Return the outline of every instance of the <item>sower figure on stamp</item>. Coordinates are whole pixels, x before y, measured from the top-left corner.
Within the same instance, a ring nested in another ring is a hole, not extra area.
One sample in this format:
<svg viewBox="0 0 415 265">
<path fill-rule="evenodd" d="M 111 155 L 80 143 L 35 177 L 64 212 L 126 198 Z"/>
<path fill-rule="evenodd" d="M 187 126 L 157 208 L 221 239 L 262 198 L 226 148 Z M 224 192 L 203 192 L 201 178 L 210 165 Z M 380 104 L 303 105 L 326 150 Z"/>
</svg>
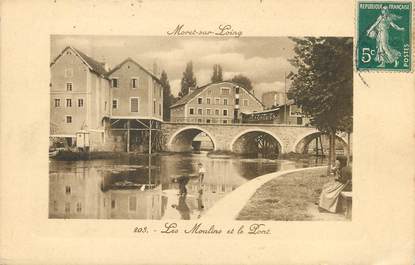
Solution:
<svg viewBox="0 0 415 265">
<path fill-rule="evenodd" d="M 371 38 L 376 38 L 376 54 L 375 61 L 380 63 L 377 67 L 385 67 L 386 62 L 389 64 L 394 63 L 395 69 L 399 63 L 398 59 L 402 56 L 400 52 L 392 48 L 389 44 L 389 31 L 390 26 L 399 31 L 404 31 L 404 28 L 398 26 L 393 22 L 401 17 L 390 13 L 387 6 L 382 6 L 381 13 L 374 24 L 367 30 L 366 34 Z"/>
</svg>

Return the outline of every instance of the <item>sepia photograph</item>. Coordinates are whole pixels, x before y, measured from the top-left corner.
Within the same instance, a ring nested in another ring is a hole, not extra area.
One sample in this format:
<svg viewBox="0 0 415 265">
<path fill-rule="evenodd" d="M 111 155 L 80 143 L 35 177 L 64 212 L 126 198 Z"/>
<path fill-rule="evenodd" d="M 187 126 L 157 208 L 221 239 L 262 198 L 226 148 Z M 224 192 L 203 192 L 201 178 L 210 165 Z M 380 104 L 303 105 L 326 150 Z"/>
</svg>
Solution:
<svg viewBox="0 0 415 265">
<path fill-rule="evenodd" d="M 71 219 L 239 220 L 296 221 L 350 221 L 352 217 L 353 81 L 353 38 L 349 37 L 165 37 L 85 35 L 51 35 L 50 82 L 49 187 L 49 218 Z"/>
</svg>

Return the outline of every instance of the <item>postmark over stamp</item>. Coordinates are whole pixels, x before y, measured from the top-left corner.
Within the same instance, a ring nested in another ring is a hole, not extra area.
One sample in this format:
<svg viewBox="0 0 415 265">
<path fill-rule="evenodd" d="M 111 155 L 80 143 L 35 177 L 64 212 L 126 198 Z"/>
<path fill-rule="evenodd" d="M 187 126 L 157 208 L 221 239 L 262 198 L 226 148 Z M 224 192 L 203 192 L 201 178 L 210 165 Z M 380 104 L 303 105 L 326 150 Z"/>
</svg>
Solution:
<svg viewBox="0 0 415 265">
<path fill-rule="evenodd" d="M 394 71 L 399 71 L 408 72 L 412 70 L 412 48 L 411 44 L 412 32 L 412 7 L 411 2 L 375 2 L 359 1 L 357 4 L 357 35 L 356 54 L 357 58 L 356 65 L 358 71 L 367 70 Z"/>
</svg>

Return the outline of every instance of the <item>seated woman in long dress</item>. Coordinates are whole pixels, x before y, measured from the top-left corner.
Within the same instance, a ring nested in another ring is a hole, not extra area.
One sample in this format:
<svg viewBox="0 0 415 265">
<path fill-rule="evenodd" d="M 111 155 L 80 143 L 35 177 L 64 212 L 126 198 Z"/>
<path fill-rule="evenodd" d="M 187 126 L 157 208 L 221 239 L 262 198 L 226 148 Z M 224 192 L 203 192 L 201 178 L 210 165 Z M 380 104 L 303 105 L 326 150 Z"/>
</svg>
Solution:
<svg viewBox="0 0 415 265">
<path fill-rule="evenodd" d="M 351 167 L 346 165 L 347 163 L 347 157 L 338 157 L 336 161 L 335 166 L 332 170 L 334 173 L 335 177 L 333 181 L 329 182 L 324 185 L 320 196 L 319 205 L 319 209 L 321 209 L 334 213 L 336 212 L 340 193 L 345 190 L 351 190 L 351 184 L 352 174 Z"/>
</svg>

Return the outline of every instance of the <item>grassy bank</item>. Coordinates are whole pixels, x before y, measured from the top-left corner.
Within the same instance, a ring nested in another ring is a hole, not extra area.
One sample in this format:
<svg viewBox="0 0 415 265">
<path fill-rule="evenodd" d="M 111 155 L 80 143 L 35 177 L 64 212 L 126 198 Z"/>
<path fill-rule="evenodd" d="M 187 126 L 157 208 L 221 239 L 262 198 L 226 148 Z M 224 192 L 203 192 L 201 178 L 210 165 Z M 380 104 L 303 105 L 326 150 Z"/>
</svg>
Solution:
<svg viewBox="0 0 415 265">
<path fill-rule="evenodd" d="M 323 185 L 329 180 L 325 175 L 325 169 L 314 169 L 305 171 L 290 173 L 279 177 L 266 183 L 258 189 L 238 215 L 237 220 L 281 220 L 290 221 L 311 220 L 311 216 L 307 211 L 309 205 L 317 202 Z"/>
</svg>

